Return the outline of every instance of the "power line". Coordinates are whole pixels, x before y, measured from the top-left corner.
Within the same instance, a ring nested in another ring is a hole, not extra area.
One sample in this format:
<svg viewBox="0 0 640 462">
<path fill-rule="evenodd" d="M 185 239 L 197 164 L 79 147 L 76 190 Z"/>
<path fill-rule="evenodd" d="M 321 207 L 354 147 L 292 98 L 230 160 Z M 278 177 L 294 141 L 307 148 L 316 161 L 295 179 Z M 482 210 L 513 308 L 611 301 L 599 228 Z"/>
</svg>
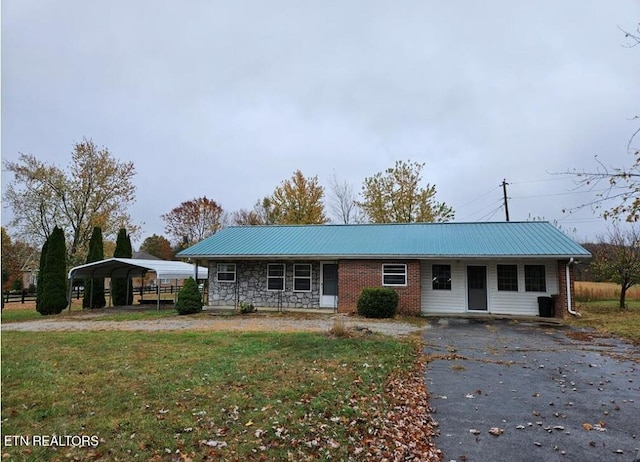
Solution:
<svg viewBox="0 0 640 462">
<path fill-rule="evenodd" d="M 477 197 L 466 203 L 461 206 L 458 207 L 458 210 L 467 206 L 477 201 L 478 200 L 483 198 L 494 192 L 500 188 L 500 186 L 497 186 L 489 191 Z"/>
</svg>

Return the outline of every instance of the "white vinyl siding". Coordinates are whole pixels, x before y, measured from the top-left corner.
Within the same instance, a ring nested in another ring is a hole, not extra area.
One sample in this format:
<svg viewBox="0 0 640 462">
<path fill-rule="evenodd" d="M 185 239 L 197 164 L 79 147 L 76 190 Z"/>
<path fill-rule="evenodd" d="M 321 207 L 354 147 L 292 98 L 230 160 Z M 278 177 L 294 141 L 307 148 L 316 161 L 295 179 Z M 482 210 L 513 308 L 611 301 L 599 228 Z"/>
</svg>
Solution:
<svg viewBox="0 0 640 462">
<path fill-rule="evenodd" d="M 466 266 L 457 261 L 421 261 L 421 282 L 422 292 L 421 297 L 422 311 L 426 313 L 462 313 L 466 312 L 466 291 L 465 286 L 466 282 L 465 271 Z M 450 265 L 451 269 L 451 290 L 434 290 L 432 282 L 432 264 Z"/>
<path fill-rule="evenodd" d="M 558 294 L 558 288 L 557 260 L 498 260 L 494 261 L 460 260 L 421 261 L 421 300 L 423 313 L 440 313 L 444 314 L 467 313 L 467 282 L 466 269 L 468 265 L 487 266 L 487 284 L 488 313 L 497 314 L 526 315 L 538 316 L 538 296 Z M 546 277 L 546 293 L 525 291 L 524 270 L 524 264 L 531 265 L 545 265 Z M 497 272 L 497 264 L 518 265 L 518 291 L 498 291 Z M 432 290 L 432 264 L 451 264 L 451 290 Z"/>
<path fill-rule="evenodd" d="M 491 270 L 489 274 L 490 312 L 494 314 L 528 315 L 533 316 L 539 316 L 538 301 L 539 296 L 558 294 L 558 283 L 557 260 L 549 261 L 528 260 L 526 261 L 518 261 L 518 292 L 497 291 L 497 265 L 490 265 Z M 530 265 L 545 265 L 546 281 L 546 293 L 525 291 L 525 286 L 524 265 Z"/>
</svg>

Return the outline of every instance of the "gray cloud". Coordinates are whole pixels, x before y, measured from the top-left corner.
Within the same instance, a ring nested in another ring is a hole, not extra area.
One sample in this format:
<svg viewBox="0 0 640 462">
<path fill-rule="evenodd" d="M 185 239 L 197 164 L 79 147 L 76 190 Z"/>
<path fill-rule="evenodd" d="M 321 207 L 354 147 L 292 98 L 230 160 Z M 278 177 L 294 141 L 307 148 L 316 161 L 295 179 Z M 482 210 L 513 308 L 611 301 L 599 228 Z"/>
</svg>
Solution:
<svg viewBox="0 0 640 462">
<path fill-rule="evenodd" d="M 637 114 L 639 62 L 637 49 L 627 49 L 618 26 L 634 29 L 640 17 L 640 4 L 634 0 L 603 3 L 599 1 L 532 2 L 351 2 L 65 1 L 59 2 L 6 0 L 2 12 L 2 156 L 14 160 L 19 152 L 30 152 L 43 159 L 66 164 L 73 143 L 86 136 L 137 166 L 138 203 L 132 211 L 136 219 L 145 222 L 143 237 L 164 231 L 159 216 L 183 201 L 206 194 L 220 202 L 229 211 L 250 206 L 298 168 L 326 183 L 333 172 L 359 189 L 362 180 L 404 158 L 426 162 L 425 180 L 438 186 L 439 199 L 454 205 L 459 220 L 485 219 L 498 206 L 501 192 L 497 187 L 504 177 L 510 182 L 512 220 L 532 216 L 561 220 L 565 227 L 576 227 L 579 238 L 592 238 L 604 225 L 588 209 L 567 217 L 561 209 L 584 202 L 589 196 L 571 194 L 572 181 L 548 174 L 574 168 L 591 168 L 595 153 L 609 165 L 629 164 L 626 145 L 635 125 L 627 120 Z M 504 214 L 499 209 L 490 219 L 500 219 Z"/>
</svg>

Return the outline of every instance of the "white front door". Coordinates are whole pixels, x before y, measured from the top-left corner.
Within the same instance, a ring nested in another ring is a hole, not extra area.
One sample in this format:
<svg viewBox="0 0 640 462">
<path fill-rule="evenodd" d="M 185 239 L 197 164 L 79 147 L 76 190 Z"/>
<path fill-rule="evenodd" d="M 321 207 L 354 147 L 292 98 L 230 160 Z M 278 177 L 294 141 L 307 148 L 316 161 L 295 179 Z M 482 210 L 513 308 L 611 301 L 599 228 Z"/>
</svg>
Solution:
<svg viewBox="0 0 640 462">
<path fill-rule="evenodd" d="M 321 262 L 320 281 L 320 307 L 337 307 L 338 289 L 338 267 L 337 263 L 331 262 Z"/>
</svg>

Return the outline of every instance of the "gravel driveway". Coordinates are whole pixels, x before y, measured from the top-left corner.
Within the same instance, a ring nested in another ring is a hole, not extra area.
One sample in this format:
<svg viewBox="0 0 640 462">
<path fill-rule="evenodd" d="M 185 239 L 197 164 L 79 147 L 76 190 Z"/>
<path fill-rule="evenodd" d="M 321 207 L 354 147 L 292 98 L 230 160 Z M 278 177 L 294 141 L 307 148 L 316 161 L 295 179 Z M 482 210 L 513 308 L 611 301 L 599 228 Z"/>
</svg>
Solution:
<svg viewBox="0 0 640 462">
<path fill-rule="evenodd" d="M 82 312 L 65 319 L 65 314 L 50 318 L 30 321 L 1 324 L 2 331 L 107 331 L 111 330 L 128 331 L 274 331 L 281 332 L 306 331 L 327 332 L 338 322 L 342 322 L 346 328 L 367 329 L 373 332 L 396 336 L 406 335 L 424 329 L 421 325 L 397 321 L 372 320 L 341 315 L 328 315 L 316 314 L 302 315 L 298 313 L 284 314 L 255 314 L 244 316 L 224 316 L 204 313 L 196 316 L 173 316 L 147 320 L 119 321 L 99 320 L 105 313 Z"/>
<path fill-rule="evenodd" d="M 444 453 L 444 461 L 472 462 L 481 461 L 613 461 L 630 462 L 636 460 L 640 447 L 640 352 L 638 347 L 612 338 L 602 338 L 564 326 L 546 326 L 536 323 L 455 319 L 431 320 L 431 326 L 425 329 L 426 352 L 430 358 L 425 372 L 426 384 L 440 429 L 436 444 Z"/>
</svg>

